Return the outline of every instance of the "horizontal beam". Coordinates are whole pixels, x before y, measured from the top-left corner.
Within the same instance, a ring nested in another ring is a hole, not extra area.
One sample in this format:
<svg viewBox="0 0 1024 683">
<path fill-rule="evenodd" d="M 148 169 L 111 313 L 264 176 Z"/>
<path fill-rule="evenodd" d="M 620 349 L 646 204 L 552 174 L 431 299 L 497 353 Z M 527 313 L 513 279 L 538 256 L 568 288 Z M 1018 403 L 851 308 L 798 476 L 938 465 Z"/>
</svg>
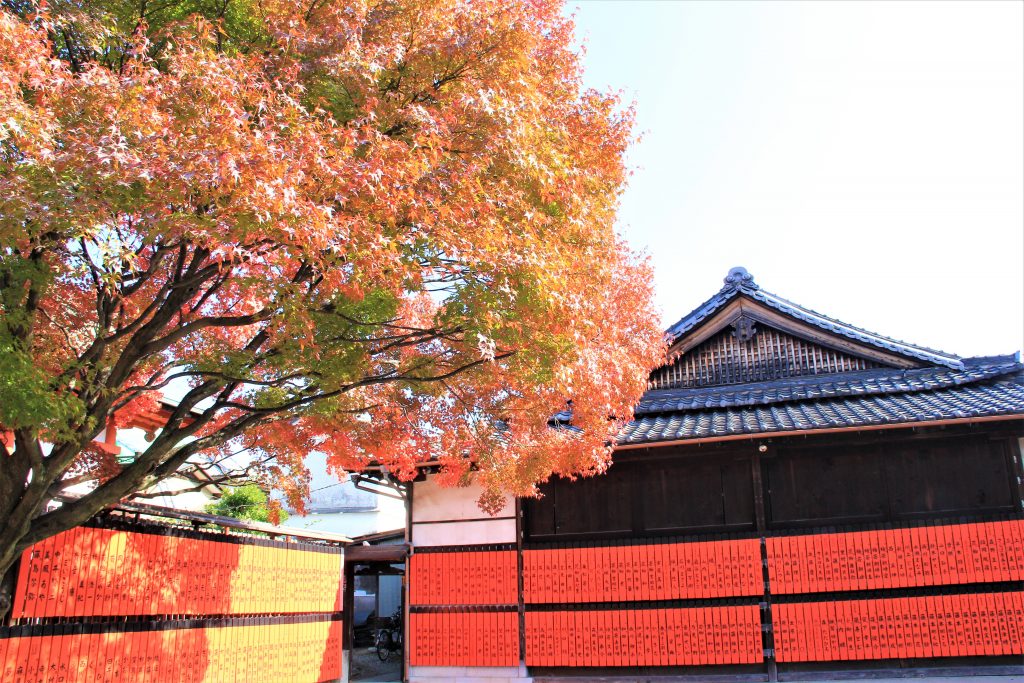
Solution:
<svg viewBox="0 0 1024 683">
<path fill-rule="evenodd" d="M 340 534 L 278 526 L 267 523 L 243 520 L 204 513 L 189 511 L 149 504 L 129 502 L 115 504 L 111 509 L 143 515 L 176 519 L 192 522 L 194 524 L 211 524 L 228 528 L 265 533 L 272 536 L 288 536 L 302 539 L 315 540 L 347 545 L 352 543 L 352 539 Z"/>
<path fill-rule="evenodd" d="M 408 544 L 403 543 L 399 544 L 393 544 L 370 546 L 357 545 L 347 546 L 345 553 L 345 560 L 347 564 L 355 563 L 385 561 L 390 562 L 405 562 L 408 554 Z"/>
</svg>

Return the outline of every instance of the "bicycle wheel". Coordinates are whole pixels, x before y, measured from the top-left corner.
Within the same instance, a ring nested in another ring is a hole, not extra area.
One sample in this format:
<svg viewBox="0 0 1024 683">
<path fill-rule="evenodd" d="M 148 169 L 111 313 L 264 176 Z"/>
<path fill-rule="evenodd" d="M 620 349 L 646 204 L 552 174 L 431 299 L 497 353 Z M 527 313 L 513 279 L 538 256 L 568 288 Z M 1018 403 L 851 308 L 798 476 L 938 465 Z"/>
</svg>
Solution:
<svg viewBox="0 0 1024 683">
<path fill-rule="evenodd" d="M 377 633 L 376 645 L 377 655 L 381 662 L 385 662 L 388 660 L 391 654 L 392 644 L 392 639 L 389 631 L 383 629 Z"/>
</svg>

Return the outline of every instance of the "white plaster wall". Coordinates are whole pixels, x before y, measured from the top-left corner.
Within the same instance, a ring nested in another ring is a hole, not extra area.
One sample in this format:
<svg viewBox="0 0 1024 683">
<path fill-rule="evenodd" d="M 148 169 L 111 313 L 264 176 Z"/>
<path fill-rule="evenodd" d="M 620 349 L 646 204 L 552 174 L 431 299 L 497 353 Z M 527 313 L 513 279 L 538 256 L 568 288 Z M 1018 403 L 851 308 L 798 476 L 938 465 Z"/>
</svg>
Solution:
<svg viewBox="0 0 1024 683">
<path fill-rule="evenodd" d="M 428 476 L 426 481 L 415 483 L 412 498 L 412 519 L 411 540 L 412 546 L 438 546 L 512 543 L 516 541 L 515 505 L 512 496 L 506 497 L 504 508 L 493 517 L 482 511 L 477 504 L 482 489 L 478 486 L 456 487 L 449 488 L 439 486 L 434 476 Z"/>
<path fill-rule="evenodd" d="M 436 477 L 430 474 L 425 482 L 415 482 L 413 496 L 413 522 L 426 521 L 492 518 L 478 507 L 477 502 L 481 494 L 481 488 L 475 485 L 448 488 L 439 486 L 436 482 Z M 514 499 L 510 496 L 506 496 L 505 506 L 496 516 L 500 517 L 511 516 L 514 510 Z"/>
<path fill-rule="evenodd" d="M 516 526 L 514 518 L 502 520 L 482 520 L 448 523 L 413 523 L 412 528 L 412 546 L 442 546 L 514 543 L 516 539 Z"/>
</svg>

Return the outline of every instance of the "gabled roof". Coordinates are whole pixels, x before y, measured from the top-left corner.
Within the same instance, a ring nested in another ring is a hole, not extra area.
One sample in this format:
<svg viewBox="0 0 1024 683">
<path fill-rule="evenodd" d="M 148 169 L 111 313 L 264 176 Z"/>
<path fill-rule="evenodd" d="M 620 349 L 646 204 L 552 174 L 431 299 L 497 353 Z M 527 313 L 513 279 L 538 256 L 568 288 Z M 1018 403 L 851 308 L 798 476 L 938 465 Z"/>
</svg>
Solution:
<svg viewBox="0 0 1024 683">
<path fill-rule="evenodd" d="M 731 269 L 721 290 L 667 330 L 672 367 L 683 368 L 685 359 L 702 359 L 703 350 L 731 326 L 730 343 L 714 347 L 720 364 L 757 362 L 771 366 L 775 356 L 758 357 L 753 352 L 757 337 L 740 334 L 767 334 L 779 324 L 794 336 L 878 361 L 873 365 L 823 364 L 819 371 L 786 375 L 780 368 L 770 380 L 727 383 L 735 374 L 719 381 L 719 375 L 707 372 L 691 382 L 683 374 L 673 388 L 656 388 L 646 392 L 617 440 L 618 447 L 640 447 L 692 441 L 710 441 L 823 430 L 908 427 L 925 423 L 991 420 L 1024 420 L 1024 368 L 1019 354 L 969 358 L 906 343 L 858 328 L 810 310 L 760 288 L 744 268 Z M 799 354 L 799 349 L 762 343 L 769 353 Z M 759 327 L 738 325 L 749 315 Z"/>
<path fill-rule="evenodd" d="M 724 286 L 717 293 L 666 330 L 669 343 L 674 344 L 685 335 L 699 327 L 732 301 L 743 296 L 760 303 L 784 315 L 822 330 L 875 348 L 928 363 L 959 369 L 963 369 L 963 361 L 958 355 L 911 344 L 862 329 L 816 312 L 765 290 L 755 283 L 753 277 L 744 267 L 733 267 L 724 280 Z"/>
</svg>

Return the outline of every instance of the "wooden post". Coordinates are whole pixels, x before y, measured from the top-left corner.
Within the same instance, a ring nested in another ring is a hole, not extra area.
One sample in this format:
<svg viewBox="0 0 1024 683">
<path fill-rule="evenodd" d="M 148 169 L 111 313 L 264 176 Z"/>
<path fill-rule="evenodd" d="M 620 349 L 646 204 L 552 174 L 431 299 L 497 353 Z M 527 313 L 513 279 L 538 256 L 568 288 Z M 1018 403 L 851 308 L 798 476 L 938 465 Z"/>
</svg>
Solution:
<svg viewBox="0 0 1024 683">
<path fill-rule="evenodd" d="M 1024 437 L 1016 438 L 1010 437 L 1007 441 L 1007 448 L 1009 453 L 1010 465 L 1011 490 L 1015 493 L 1015 506 L 1018 512 L 1024 512 Z"/>
<path fill-rule="evenodd" d="M 772 448 L 771 444 L 759 443 L 755 446 L 751 461 L 755 517 L 757 531 L 760 537 L 763 589 L 763 600 L 765 608 L 762 612 L 762 631 L 764 647 L 771 652 L 771 656 L 766 659 L 766 668 L 770 683 L 778 682 L 778 674 L 775 656 L 771 595 L 768 568 L 766 542 L 766 519 L 764 483 L 762 477 L 762 455 L 771 453 Z"/>
<path fill-rule="evenodd" d="M 343 564 L 344 568 L 343 624 L 342 650 L 348 650 L 348 660 L 343 667 L 343 674 L 350 674 L 352 669 L 352 658 L 354 646 L 354 623 L 355 619 L 354 604 L 354 563 L 348 562 L 347 557 Z"/>
<path fill-rule="evenodd" d="M 766 454 L 770 447 L 766 444 L 758 444 L 755 448 L 751 461 L 752 475 L 753 497 L 756 529 L 759 535 L 763 536 L 766 530 L 766 519 L 764 495 L 764 487 L 762 477 L 762 464 L 761 462 L 762 448 Z"/>
<path fill-rule="evenodd" d="M 526 644 L 525 637 L 525 613 L 524 590 L 524 580 L 523 571 L 524 567 L 523 546 L 523 511 L 521 499 L 517 496 L 515 500 L 516 534 L 517 580 L 517 598 L 519 649 L 521 666 L 525 667 Z"/>
<path fill-rule="evenodd" d="M 407 683 L 410 657 L 410 643 L 411 601 L 410 568 L 412 555 L 415 551 L 412 542 L 412 533 L 413 505 L 415 482 L 411 481 L 406 483 L 406 517 L 405 540 L 408 548 L 408 552 L 404 566 L 403 583 L 403 610 L 402 659 L 401 680 Z"/>
</svg>

